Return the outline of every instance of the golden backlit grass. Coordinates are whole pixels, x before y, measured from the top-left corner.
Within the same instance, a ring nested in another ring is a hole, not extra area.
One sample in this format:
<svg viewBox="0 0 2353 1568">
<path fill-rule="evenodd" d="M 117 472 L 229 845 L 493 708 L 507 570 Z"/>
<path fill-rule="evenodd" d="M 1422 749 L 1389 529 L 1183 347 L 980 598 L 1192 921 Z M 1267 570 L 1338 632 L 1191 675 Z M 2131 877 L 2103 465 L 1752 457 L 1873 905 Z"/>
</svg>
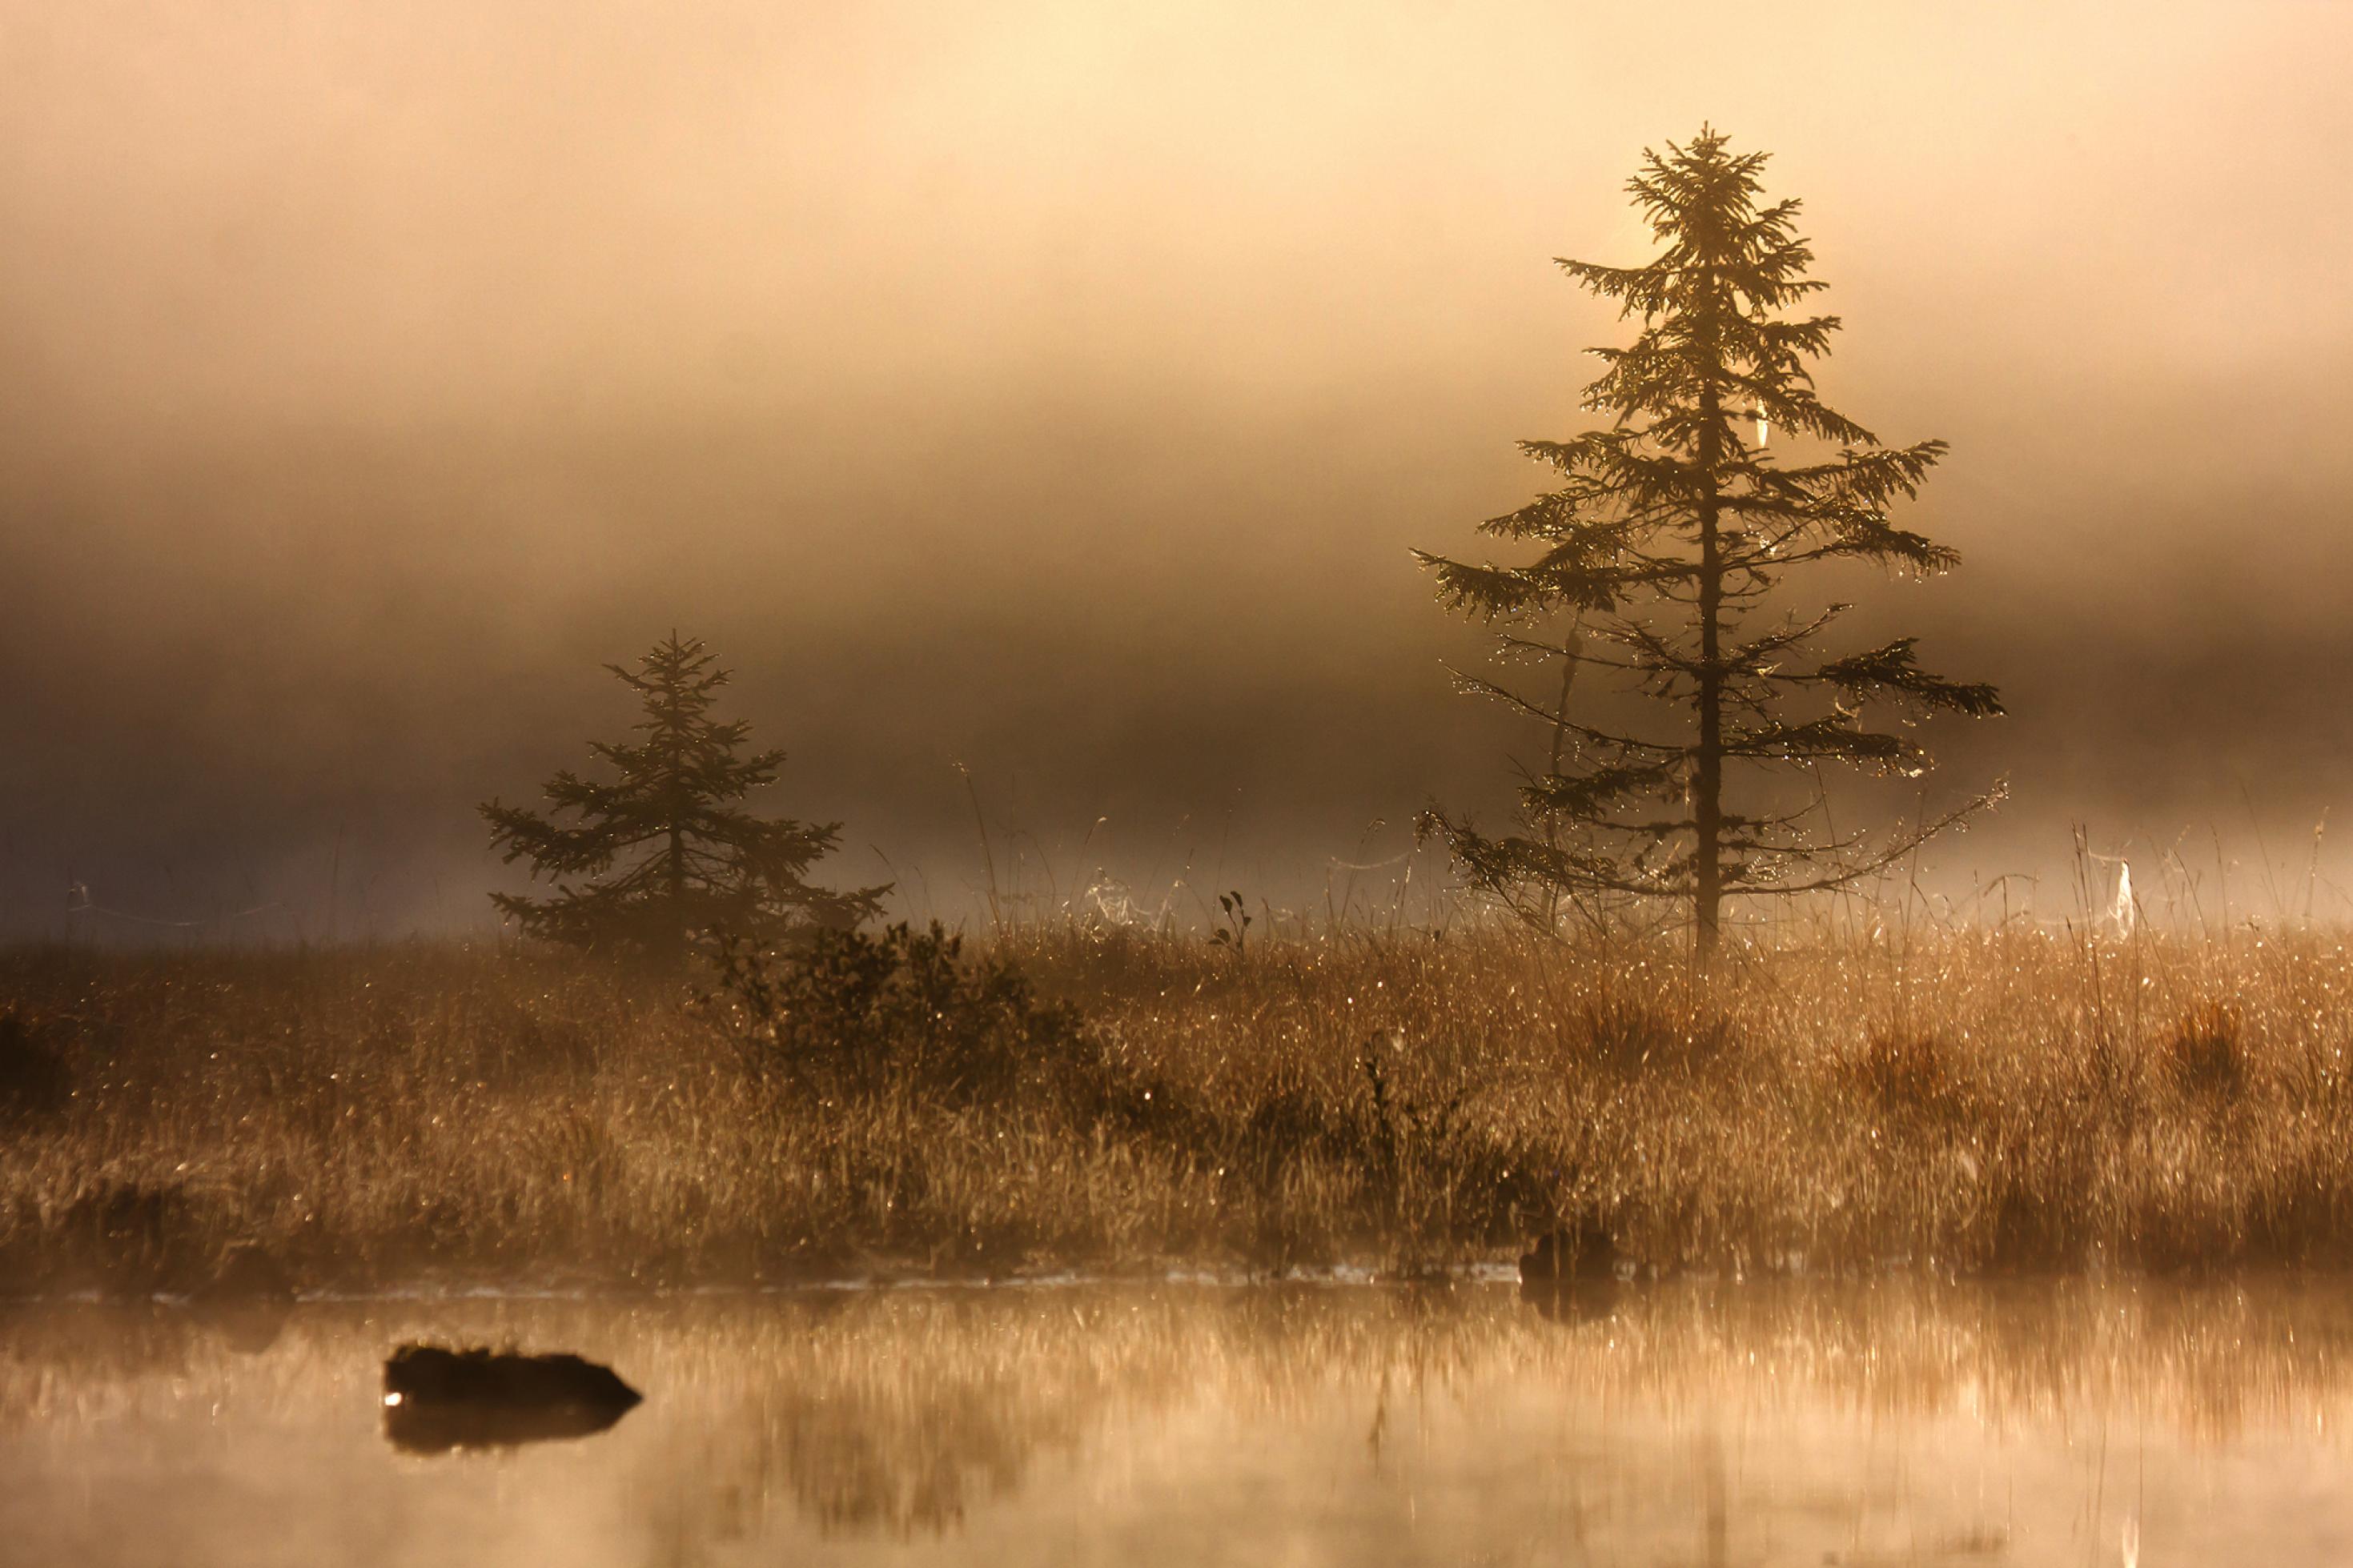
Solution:
<svg viewBox="0 0 2353 1568">
<path fill-rule="evenodd" d="M 1360 1266 L 1404 1273 L 1512 1257 L 1540 1230 L 1598 1218 L 1642 1271 L 1921 1268 L 1956 1272 L 2341 1261 L 2353 1252 L 2353 1110 L 2346 1068 L 2353 963 L 2335 935 L 2242 931 L 2229 939 L 2101 941 L 2022 929 L 1736 951 L 1704 990 L 1665 952 L 1583 951 L 1504 937 L 1372 937 L 1228 947 L 1072 927 L 1008 942 L 1044 992 L 1082 1008 L 1093 1040 L 1081 1064 L 994 1098 L 955 1093 L 919 1072 L 824 1094 L 768 1070 L 670 986 L 561 956 L 438 945 L 322 952 L 130 956 L 51 951 L 0 956 L 0 986 L 19 1045 L 63 1057 L 72 1095 L 47 1108 L 21 1094 L 0 1144 L 0 1290 L 193 1289 L 237 1241 L 259 1242 L 306 1286 L 373 1288 L 427 1279 L 673 1284 L 891 1274 Z"/>
</svg>

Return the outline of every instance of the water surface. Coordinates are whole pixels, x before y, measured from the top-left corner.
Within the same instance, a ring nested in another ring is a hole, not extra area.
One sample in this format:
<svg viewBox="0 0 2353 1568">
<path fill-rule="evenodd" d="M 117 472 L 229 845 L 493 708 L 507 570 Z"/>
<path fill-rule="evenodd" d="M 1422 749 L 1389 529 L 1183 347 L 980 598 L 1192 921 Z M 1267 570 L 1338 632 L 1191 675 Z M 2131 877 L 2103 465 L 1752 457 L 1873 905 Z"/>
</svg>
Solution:
<svg viewBox="0 0 2353 1568">
<path fill-rule="evenodd" d="M 2353 1290 L 2339 1280 L 2274 1279 L 2225 1284 L 1694 1285 L 1635 1291 L 1541 1311 L 1507 1286 L 1091 1287 L 861 1291 L 608 1301 L 474 1299 L 305 1304 L 279 1321 L 207 1321 L 182 1310 L 68 1304 L 0 1309 L 0 1563 L 90 1564 L 709 1564 L 761 1563 L 1452 1564 L 2336 1563 L 2353 1560 L 2353 1491 L 2344 1487 Z M 608 1430 L 573 1439 L 419 1457 L 386 1442 L 378 1384 L 381 1357 L 413 1338 L 575 1351 L 618 1370 L 647 1399 Z"/>
</svg>

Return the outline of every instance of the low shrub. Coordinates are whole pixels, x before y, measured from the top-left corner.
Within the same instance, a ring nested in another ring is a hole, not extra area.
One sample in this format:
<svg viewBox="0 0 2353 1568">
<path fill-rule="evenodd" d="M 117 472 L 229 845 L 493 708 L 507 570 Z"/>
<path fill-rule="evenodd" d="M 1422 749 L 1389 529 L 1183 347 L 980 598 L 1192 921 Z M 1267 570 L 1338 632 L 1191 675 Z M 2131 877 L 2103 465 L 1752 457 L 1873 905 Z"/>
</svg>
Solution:
<svg viewBox="0 0 2353 1568">
<path fill-rule="evenodd" d="M 14 1007 L 0 1011 L 0 1124 L 34 1122 L 55 1117 L 65 1109 L 71 1095 L 73 1077 L 56 1029 L 42 1027 Z"/>
<path fill-rule="evenodd" d="M 1000 1101 L 1018 1093 L 1071 1094 L 1099 1057 L 1074 1007 L 1041 1001 L 1018 963 L 1001 952 L 966 961 L 962 939 L 934 922 L 920 932 L 902 922 L 879 932 L 819 931 L 804 952 L 781 953 L 727 938 L 718 947 L 716 987 L 700 999 L 761 1073 L 779 1075 L 824 1095 L 853 1099 L 913 1087 L 945 1104 Z"/>
</svg>

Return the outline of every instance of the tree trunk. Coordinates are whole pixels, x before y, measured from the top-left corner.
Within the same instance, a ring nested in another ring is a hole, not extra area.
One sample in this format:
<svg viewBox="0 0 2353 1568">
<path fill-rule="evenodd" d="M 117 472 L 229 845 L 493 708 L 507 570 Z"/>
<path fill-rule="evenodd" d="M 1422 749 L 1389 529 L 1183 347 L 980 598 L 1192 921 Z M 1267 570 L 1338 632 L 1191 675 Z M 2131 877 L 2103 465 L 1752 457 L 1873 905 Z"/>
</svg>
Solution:
<svg viewBox="0 0 2353 1568">
<path fill-rule="evenodd" d="M 1693 778 L 1693 810 L 1694 827 L 1694 964 L 1704 973 L 1717 947 L 1723 888 L 1721 858 L 1723 748 L 1722 736 L 1723 676 L 1720 649 L 1723 577 L 1716 468 L 1721 459 L 1718 426 L 1721 405 L 1712 386 L 1701 395 L 1703 420 L 1699 456 L 1706 487 L 1699 507 L 1701 564 L 1697 598 L 1701 637 L 1701 661 L 1696 697 L 1699 732 Z"/>
<path fill-rule="evenodd" d="M 667 843 L 664 871 L 668 908 L 659 948 L 665 963 L 674 967 L 683 964 L 687 950 L 687 873 L 683 826 L 691 794 L 684 777 L 684 756 L 673 756 L 670 761 Z"/>
<path fill-rule="evenodd" d="M 1562 654 L 1562 679 L 1553 721 L 1548 778 L 1556 781 L 1560 776 L 1567 749 L 1568 700 L 1581 650 L 1581 615 L 1573 624 L 1565 640 Z M 1547 878 L 1545 904 L 1546 935 L 1558 937 L 1558 911 L 1563 887 L 1557 874 Z M 1557 857 L 1559 849 L 1558 812 L 1549 810 L 1544 815 L 1546 848 Z"/>
<path fill-rule="evenodd" d="M 667 858 L 667 876 L 670 910 L 663 939 L 672 963 L 682 959 L 686 945 L 685 930 L 686 893 L 683 847 L 681 831 L 674 821 L 670 830 Z"/>
</svg>

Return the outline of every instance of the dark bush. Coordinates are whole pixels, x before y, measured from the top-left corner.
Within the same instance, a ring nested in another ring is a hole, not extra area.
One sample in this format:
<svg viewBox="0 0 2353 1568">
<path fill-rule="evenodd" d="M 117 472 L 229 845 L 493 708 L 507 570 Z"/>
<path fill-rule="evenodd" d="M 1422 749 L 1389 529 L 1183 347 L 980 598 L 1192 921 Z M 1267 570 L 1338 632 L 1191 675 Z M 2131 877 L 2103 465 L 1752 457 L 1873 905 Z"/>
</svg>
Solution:
<svg viewBox="0 0 2353 1568">
<path fill-rule="evenodd" d="M 2195 1100 L 2215 1102 L 2236 1100 L 2247 1086 L 2246 1055 L 2238 1011 L 2226 1003 L 2207 1002 L 2191 1010 L 2164 1045 L 2163 1057 L 2168 1077 L 2181 1093 Z"/>
<path fill-rule="evenodd" d="M 1951 1060 L 1952 1052 L 1937 1034 L 1906 1030 L 1879 1030 L 1870 1035 L 1859 1049 L 1841 1062 L 1852 1089 L 1881 1112 L 1900 1123 L 1934 1121 L 1957 1113 L 1961 1098 L 1961 1085 Z"/>
<path fill-rule="evenodd" d="M 1729 1025 L 1724 1018 L 1708 1016 L 1694 1006 L 1607 994 L 1585 1006 L 1580 1021 L 1584 1058 L 1612 1076 L 1627 1079 L 1662 1074 L 1702 1071 L 1718 1062 L 1729 1046 Z"/>
<path fill-rule="evenodd" d="M 136 1297 L 161 1290 L 184 1291 L 195 1289 L 210 1276 L 218 1217 L 194 1198 L 183 1184 L 111 1181 L 88 1188 L 58 1215 L 52 1228 L 55 1259 L 70 1284 L 97 1287 L 110 1295 Z"/>
<path fill-rule="evenodd" d="M 72 1093 L 72 1074 L 62 1050 L 22 1014 L 13 1008 L 0 1014 L 0 1122 L 22 1123 L 56 1115 L 65 1108 Z"/>
<path fill-rule="evenodd" d="M 703 1000 L 764 1072 L 778 1073 L 824 1093 L 855 1096 L 906 1085 L 952 1102 L 1001 1100 L 1024 1090 L 1071 1094 L 1083 1089 L 1097 1054 L 1074 1009 L 1040 1000 L 1018 965 L 999 953 L 966 962 L 961 940 L 934 922 L 923 932 L 897 923 L 878 935 L 854 931 L 820 931 L 803 952 L 784 953 L 723 939 L 719 946 L 717 986 Z"/>
</svg>

